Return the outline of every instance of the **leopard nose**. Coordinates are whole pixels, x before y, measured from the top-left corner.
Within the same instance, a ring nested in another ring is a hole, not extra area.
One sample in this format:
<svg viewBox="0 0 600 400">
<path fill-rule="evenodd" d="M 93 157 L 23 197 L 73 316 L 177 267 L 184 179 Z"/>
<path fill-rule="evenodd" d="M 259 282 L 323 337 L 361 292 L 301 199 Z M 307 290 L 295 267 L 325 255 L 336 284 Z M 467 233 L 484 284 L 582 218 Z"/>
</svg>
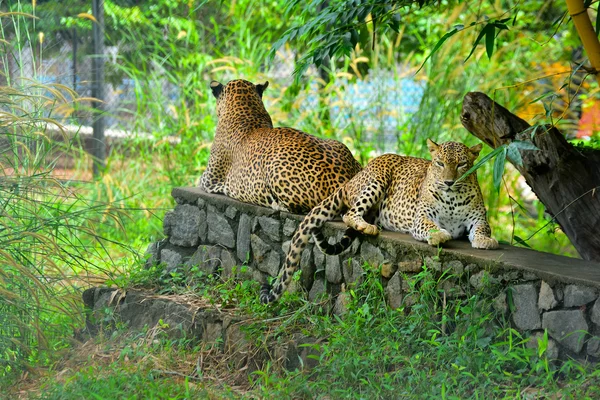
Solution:
<svg viewBox="0 0 600 400">
<path fill-rule="evenodd" d="M 456 181 L 450 180 L 446 180 L 444 181 L 445 185 L 448 185 L 446 186 L 451 187 L 454 183 Z"/>
</svg>

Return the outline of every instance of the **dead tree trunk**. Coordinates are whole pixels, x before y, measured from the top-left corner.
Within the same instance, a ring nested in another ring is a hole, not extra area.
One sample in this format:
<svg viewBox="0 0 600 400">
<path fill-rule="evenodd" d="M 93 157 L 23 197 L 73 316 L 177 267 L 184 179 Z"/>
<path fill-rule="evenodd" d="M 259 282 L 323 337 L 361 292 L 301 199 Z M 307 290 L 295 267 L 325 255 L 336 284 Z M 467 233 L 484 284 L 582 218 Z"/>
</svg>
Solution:
<svg viewBox="0 0 600 400">
<path fill-rule="evenodd" d="M 464 97 L 461 119 L 463 125 L 468 131 L 493 148 L 509 143 L 514 140 L 533 142 L 540 150 L 522 151 L 523 166 L 515 165 L 550 214 L 554 217 L 573 244 L 583 259 L 600 262 L 600 151 L 587 148 L 572 146 L 556 128 L 550 126 L 531 129 L 529 124 L 492 100 L 485 93 L 471 92 Z"/>
</svg>

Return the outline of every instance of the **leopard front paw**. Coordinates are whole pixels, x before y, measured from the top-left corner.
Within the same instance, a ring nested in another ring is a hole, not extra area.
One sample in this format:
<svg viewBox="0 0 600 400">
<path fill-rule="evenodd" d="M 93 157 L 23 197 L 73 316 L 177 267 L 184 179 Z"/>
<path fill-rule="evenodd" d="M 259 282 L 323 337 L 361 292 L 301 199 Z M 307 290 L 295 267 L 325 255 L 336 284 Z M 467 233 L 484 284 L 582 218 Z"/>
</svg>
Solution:
<svg viewBox="0 0 600 400">
<path fill-rule="evenodd" d="M 472 242 L 472 246 L 473 248 L 482 249 L 496 249 L 500 246 L 499 245 L 497 240 L 493 238 L 484 236 L 480 236 L 482 237 L 476 237 Z"/>
<path fill-rule="evenodd" d="M 361 219 L 357 221 L 357 219 L 347 216 L 347 215 L 343 217 L 344 222 L 348 227 L 352 228 L 361 233 L 367 235 L 375 236 L 379 234 L 379 230 L 377 226 L 368 223 L 361 218 Z"/>
<path fill-rule="evenodd" d="M 447 231 L 443 229 L 442 230 L 436 231 L 431 233 L 429 237 L 427 239 L 428 244 L 429 244 L 433 246 L 437 246 L 448 241 L 452 239 L 452 238 L 451 234 Z"/>
</svg>

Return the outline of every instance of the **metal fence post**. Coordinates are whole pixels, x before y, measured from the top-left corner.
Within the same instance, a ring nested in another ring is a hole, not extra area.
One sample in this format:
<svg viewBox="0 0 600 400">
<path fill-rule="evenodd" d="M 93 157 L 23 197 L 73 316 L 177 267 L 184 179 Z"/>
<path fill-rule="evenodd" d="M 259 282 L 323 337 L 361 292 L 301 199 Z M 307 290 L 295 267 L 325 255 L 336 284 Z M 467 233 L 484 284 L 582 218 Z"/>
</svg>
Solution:
<svg viewBox="0 0 600 400">
<path fill-rule="evenodd" d="M 106 147 L 104 133 L 104 113 L 105 109 L 104 96 L 104 0 L 92 0 L 92 9 L 93 15 L 96 20 L 93 24 L 93 37 L 94 53 L 92 61 L 93 71 L 92 95 L 97 101 L 92 101 L 92 105 L 94 112 L 92 151 L 93 161 L 93 173 L 94 177 L 98 177 L 105 169 Z"/>
</svg>

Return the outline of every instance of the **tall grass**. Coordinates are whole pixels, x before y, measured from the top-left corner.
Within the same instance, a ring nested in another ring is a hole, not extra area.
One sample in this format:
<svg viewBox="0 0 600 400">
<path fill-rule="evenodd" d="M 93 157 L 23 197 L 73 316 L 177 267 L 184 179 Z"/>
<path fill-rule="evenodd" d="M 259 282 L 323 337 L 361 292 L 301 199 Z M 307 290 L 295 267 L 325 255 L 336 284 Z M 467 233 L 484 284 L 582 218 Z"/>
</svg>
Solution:
<svg viewBox="0 0 600 400">
<path fill-rule="evenodd" d="M 7 84 L 0 87 L 0 164 L 0 270 L 0 378 L 18 372 L 23 366 L 49 362 L 57 351 L 69 344 L 76 326 L 81 326 L 81 308 L 78 288 L 86 285 L 95 277 L 102 279 L 111 274 L 110 257 L 104 245 L 112 239 L 97 234 L 97 227 L 111 220 L 119 225 L 123 217 L 119 208 L 105 201 L 95 201 L 87 196 L 86 188 L 58 178 L 53 174 L 54 168 L 84 157 L 77 145 L 77 139 L 65 134 L 62 123 L 52 118 L 55 112 L 68 115 L 78 100 L 76 94 L 62 85 L 42 85 L 36 81 L 37 70 L 42 64 L 33 38 L 24 30 L 31 15 L 16 13 L 7 13 L 0 16 L 0 21 L 3 28 L 1 61 L 3 68 L 0 78 Z M 25 69 L 33 69 L 33 79 L 22 78 Z"/>
</svg>

